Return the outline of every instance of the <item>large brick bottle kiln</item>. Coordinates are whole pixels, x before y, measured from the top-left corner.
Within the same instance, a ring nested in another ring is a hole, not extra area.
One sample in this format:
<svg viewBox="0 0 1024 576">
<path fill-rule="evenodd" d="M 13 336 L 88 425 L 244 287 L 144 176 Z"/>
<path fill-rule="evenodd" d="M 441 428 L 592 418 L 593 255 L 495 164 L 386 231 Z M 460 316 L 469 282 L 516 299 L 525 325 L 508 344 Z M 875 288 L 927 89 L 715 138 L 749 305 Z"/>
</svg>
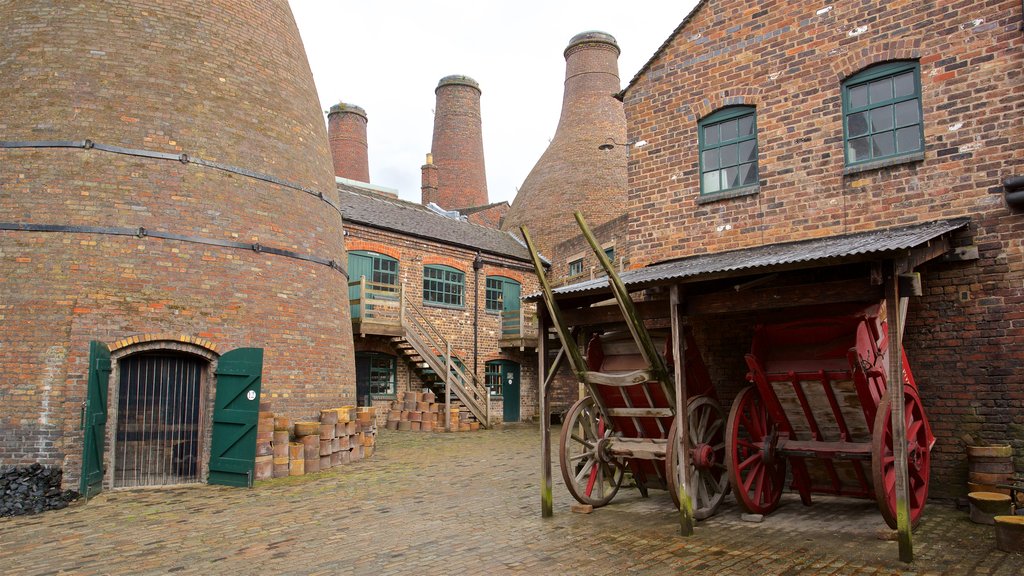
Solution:
<svg viewBox="0 0 1024 576">
<path fill-rule="evenodd" d="M 237 406 L 220 398 L 229 385 L 239 387 L 235 403 L 258 402 L 257 385 L 276 413 L 304 418 L 324 407 L 354 403 L 353 360 L 342 229 L 326 132 L 299 34 L 286 0 L 211 3 L 203 1 L 32 2 L 17 0 L 0 4 L 0 72 L 0 270 L 0 464 L 40 463 L 63 467 L 66 486 L 77 486 L 83 467 L 83 445 L 96 452 L 84 458 L 107 487 L 202 481 L 214 457 L 233 458 L 244 430 L 230 421 L 219 438 L 214 420 Z M 86 415 L 84 404 L 90 382 L 96 389 Z"/>
</svg>

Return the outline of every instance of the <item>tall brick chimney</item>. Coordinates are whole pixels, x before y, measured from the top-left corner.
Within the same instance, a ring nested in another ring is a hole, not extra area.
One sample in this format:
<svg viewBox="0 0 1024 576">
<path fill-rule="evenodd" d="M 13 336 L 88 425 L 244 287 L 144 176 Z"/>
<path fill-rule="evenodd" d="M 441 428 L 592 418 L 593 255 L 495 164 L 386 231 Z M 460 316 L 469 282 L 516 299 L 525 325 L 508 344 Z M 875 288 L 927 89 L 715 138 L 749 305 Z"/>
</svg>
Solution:
<svg viewBox="0 0 1024 576">
<path fill-rule="evenodd" d="M 436 200 L 438 189 L 438 171 L 437 167 L 433 162 L 432 154 L 427 152 L 425 164 L 421 168 L 421 193 L 424 205 Z"/>
<path fill-rule="evenodd" d="M 456 209 L 484 205 L 488 203 L 481 124 L 480 103 L 481 92 L 478 83 L 468 76 L 455 75 L 442 78 L 435 90 L 436 100 L 432 148 L 433 163 L 437 172 L 437 191 L 431 194 L 424 188 L 422 199 L 423 204 L 434 202 L 446 209 Z"/>
<path fill-rule="evenodd" d="M 328 114 L 328 134 L 335 175 L 341 177 L 364 182 L 369 182 L 367 134 L 367 116 L 364 109 L 355 105 L 341 102 L 332 106 Z"/>
<path fill-rule="evenodd" d="M 551 257 L 556 244 L 580 234 L 572 215 L 575 210 L 582 210 L 590 226 L 595 227 L 625 213 L 627 179 L 625 146 L 615 146 L 610 150 L 599 150 L 599 146 L 610 141 L 625 143 L 626 133 L 623 104 L 612 95 L 620 90 L 617 61 L 620 50 L 613 36 L 603 32 L 589 31 L 574 36 L 564 51 L 566 70 L 561 116 L 553 139 L 520 188 L 502 227 L 518 234 L 518 226 L 525 224 L 541 251 Z"/>
</svg>

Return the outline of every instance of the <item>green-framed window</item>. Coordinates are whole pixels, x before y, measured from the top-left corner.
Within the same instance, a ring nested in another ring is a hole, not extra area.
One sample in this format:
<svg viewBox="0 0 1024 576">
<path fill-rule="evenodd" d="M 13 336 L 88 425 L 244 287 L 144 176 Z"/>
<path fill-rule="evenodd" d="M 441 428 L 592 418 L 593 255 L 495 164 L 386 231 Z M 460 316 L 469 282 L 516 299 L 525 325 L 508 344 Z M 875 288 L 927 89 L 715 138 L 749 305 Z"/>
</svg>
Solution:
<svg viewBox="0 0 1024 576">
<path fill-rule="evenodd" d="M 485 365 L 485 382 L 490 391 L 491 396 L 502 396 L 503 371 L 504 363 L 499 360 L 495 361 L 488 361 Z"/>
<path fill-rule="evenodd" d="M 568 263 L 568 276 L 574 276 L 579 275 L 583 273 L 583 259 L 576 259 Z"/>
<path fill-rule="evenodd" d="M 752 106 L 734 106 L 721 109 L 701 120 L 698 125 L 698 140 L 700 156 L 701 194 L 712 194 L 752 186 L 758 183 L 756 111 Z"/>
<path fill-rule="evenodd" d="M 423 302 L 436 305 L 460 308 L 464 307 L 464 283 L 465 277 L 464 273 L 452 267 L 440 265 L 426 265 L 423 270 Z"/>
<path fill-rule="evenodd" d="M 485 299 L 485 309 L 489 312 L 501 312 L 505 311 L 518 310 L 519 308 L 520 283 L 512 279 L 500 276 L 489 276 L 486 278 Z"/>
<path fill-rule="evenodd" d="M 876 65 L 866 69 L 845 80 L 842 87 L 845 157 L 848 166 L 889 158 L 893 158 L 922 152 L 924 148 L 919 65 L 913 61 L 901 61 Z"/>
<path fill-rule="evenodd" d="M 387 354 L 376 352 L 355 352 L 357 383 L 357 389 L 374 396 L 396 395 L 396 357 Z"/>
<path fill-rule="evenodd" d="M 375 284 L 393 286 L 398 286 L 398 261 L 391 257 L 374 252 L 357 250 L 349 252 L 350 266 L 350 275 L 354 281 L 360 276 L 355 276 L 353 271 L 361 276 L 365 275 L 368 281 Z"/>
</svg>

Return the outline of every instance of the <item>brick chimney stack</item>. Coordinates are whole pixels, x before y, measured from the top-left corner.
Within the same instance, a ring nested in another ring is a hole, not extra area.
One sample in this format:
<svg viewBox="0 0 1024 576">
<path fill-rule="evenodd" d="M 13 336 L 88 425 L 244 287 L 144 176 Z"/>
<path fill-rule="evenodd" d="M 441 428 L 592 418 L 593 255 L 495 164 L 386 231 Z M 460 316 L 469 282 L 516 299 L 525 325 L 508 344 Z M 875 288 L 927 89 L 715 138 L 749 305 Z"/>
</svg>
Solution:
<svg viewBox="0 0 1024 576">
<path fill-rule="evenodd" d="M 421 191 L 422 203 L 425 205 L 431 202 L 437 202 L 438 182 L 438 170 L 436 166 L 433 162 L 432 154 L 427 152 L 425 164 L 421 168 Z"/>
<path fill-rule="evenodd" d="M 331 107 L 328 116 L 328 134 L 335 175 L 341 177 L 363 182 L 369 182 L 367 134 L 367 115 L 364 109 L 358 106 L 341 102 Z"/>
<path fill-rule="evenodd" d="M 422 200 L 423 205 L 432 201 L 446 209 L 457 209 L 488 204 L 481 123 L 480 104 L 481 92 L 478 83 L 468 76 L 454 75 L 442 78 L 435 91 L 436 100 L 432 148 L 433 164 L 436 168 L 437 180 L 436 191 L 429 197 L 425 188 Z"/>
<path fill-rule="evenodd" d="M 502 225 L 503 229 L 518 233 L 518 226 L 525 224 L 541 250 L 548 256 L 554 256 L 554 246 L 580 233 L 572 215 L 575 210 L 582 210 L 592 228 L 624 214 L 626 199 L 626 146 L 617 145 L 608 150 L 599 150 L 599 146 L 611 142 L 626 143 L 626 131 L 623 104 L 612 95 L 620 90 L 617 61 L 620 52 L 615 38 L 605 32 L 591 31 L 575 35 L 564 51 L 566 70 L 561 116 L 553 139 L 522 185 Z"/>
</svg>

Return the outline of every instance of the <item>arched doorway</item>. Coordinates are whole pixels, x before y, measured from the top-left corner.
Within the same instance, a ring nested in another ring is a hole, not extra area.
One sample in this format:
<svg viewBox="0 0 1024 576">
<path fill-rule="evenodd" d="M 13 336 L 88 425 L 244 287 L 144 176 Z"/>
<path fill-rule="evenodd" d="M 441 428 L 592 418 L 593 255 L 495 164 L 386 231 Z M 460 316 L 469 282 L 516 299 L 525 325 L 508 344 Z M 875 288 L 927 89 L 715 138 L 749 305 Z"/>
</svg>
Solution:
<svg viewBox="0 0 1024 576">
<path fill-rule="evenodd" d="M 174 350 L 146 350 L 121 358 L 118 362 L 116 423 L 111 450 L 113 469 L 111 480 L 113 488 L 197 483 L 201 481 L 202 443 L 207 407 L 207 378 L 209 363 L 206 358 Z"/>
</svg>

